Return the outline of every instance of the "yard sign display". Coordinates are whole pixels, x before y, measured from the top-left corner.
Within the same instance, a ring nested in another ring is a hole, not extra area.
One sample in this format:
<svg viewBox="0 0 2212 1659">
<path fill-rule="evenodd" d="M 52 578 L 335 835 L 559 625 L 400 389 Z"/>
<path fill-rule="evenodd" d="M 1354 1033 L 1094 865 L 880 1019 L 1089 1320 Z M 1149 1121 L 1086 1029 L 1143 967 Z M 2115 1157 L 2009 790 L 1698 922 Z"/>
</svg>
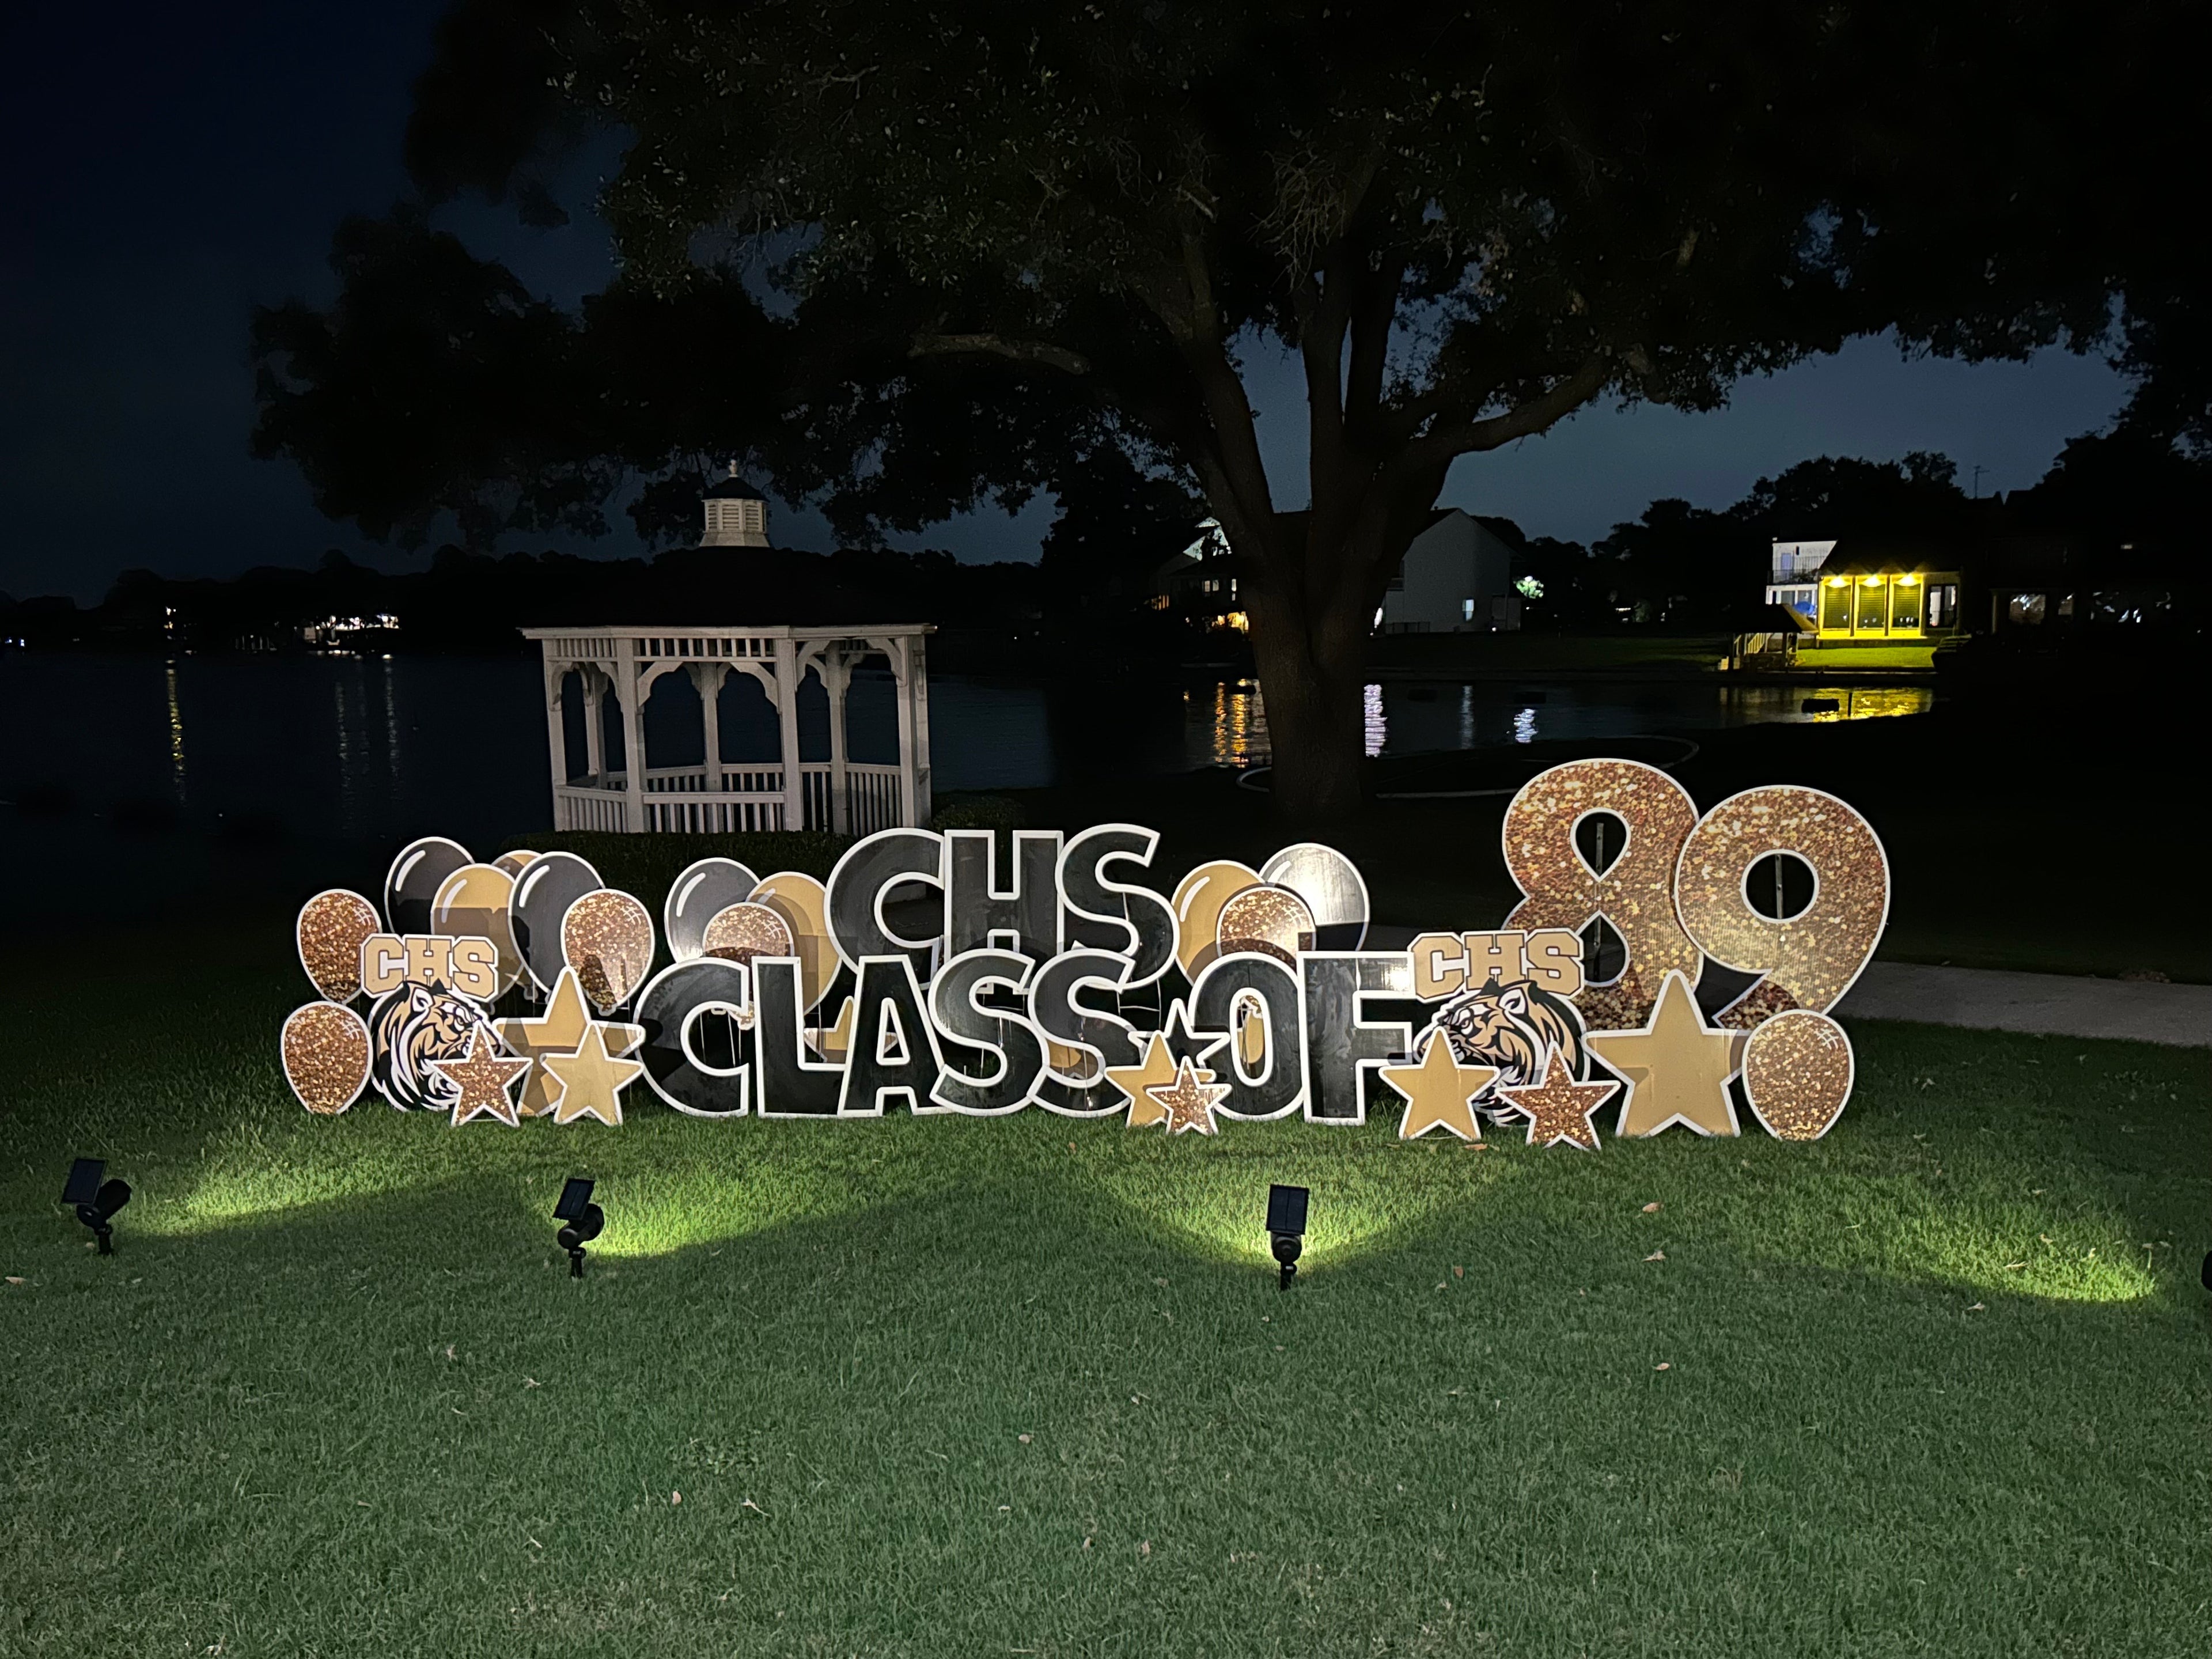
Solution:
<svg viewBox="0 0 2212 1659">
<path fill-rule="evenodd" d="M 863 1120 L 893 1111 L 997 1116 L 1033 1109 L 1176 1134 L 1296 1115 L 1323 1126 L 1395 1113 L 1400 1137 L 1481 1139 L 1486 1124 L 1544 1146 L 1599 1150 L 1603 1114 L 1614 1137 L 1739 1133 L 1738 1097 L 1770 1135 L 1816 1140 L 1844 1111 L 1855 1076 L 1850 1038 L 1828 1014 L 1870 959 L 1887 920 L 1890 874 L 1878 837 L 1848 804 L 1813 788 L 1772 786 L 1738 793 L 1704 814 L 1668 774 L 1636 762 L 1587 759 L 1546 770 L 1517 792 L 1503 821 L 1504 858 L 1523 898 L 1492 932 L 1418 933 L 1404 949 L 1369 949 L 1369 894 L 1357 867 L 1333 848 L 1300 842 L 1254 868 L 1230 860 L 1199 865 L 1169 893 L 1152 884 L 1158 836 L 1133 824 L 1014 832 L 1005 860 L 991 830 L 889 829 L 853 844 L 824 882 L 708 858 L 677 878 L 659 919 L 573 854 L 514 851 L 488 864 L 434 837 L 402 850 L 378 905 L 343 889 L 311 897 L 298 917 L 299 960 L 319 996 L 286 1019 L 280 1041 L 286 1078 L 309 1112 L 342 1114 L 368 1093 L 453 1124 L 617 1124 L 643 1099 L 701 1119 Z M 1810 905 L 1783 920 L 1750 902 L 1750 871 L 1774 853 L 1802 859 L 1814 877 Z M 1626 826 L 1621 853 L 1601 871 L 1577 847 L 1577 827 L 1595 813 Z M 1602 917 L 1626 948 L 1626 963 L 1601 983 L 1585 970 L 1583 936 Z M 1693 993 L 1709 960 L 1752 978 L 1745 993 L 1709 1013 Z"/>
</svg>

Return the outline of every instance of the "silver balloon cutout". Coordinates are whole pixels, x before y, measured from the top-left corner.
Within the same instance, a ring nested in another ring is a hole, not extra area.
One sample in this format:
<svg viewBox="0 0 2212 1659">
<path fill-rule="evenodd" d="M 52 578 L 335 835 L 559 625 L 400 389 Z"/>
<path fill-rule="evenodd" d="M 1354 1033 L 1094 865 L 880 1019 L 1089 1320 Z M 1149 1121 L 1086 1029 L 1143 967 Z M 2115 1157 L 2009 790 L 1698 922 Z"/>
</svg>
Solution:
<svg viewBox="0 0 2212 1659">
<path fill-rule="evenodd" d="M 1370 917 L 1370 900 L 1366 886 L 1356 866 L 1345 854 L 1324 844 L 1296 843 L 1277 852 L 1260 867 L 1261 882 L 1290 889 L 1305 902 L 1316 920 L 1316 948 L 1324 951 L 1357 951 L 1364 941 Z"/>
<path fill-rule="evenodd" d="M 402 849 L 389 868 L 384 889 L 385 922 L 397 934 L 427 934 L 432 931 L 431 908 L 439 889 L 448 876 L 474 861 L 466 848 L 447 838 L 433 836 L 418 839 Z"/>
<path fill-rule="evenodd" d="M 586 860 L 569 852 L 542 854 L 527 864 L 515 883 L 508 910 L 509 926 L 516 953 L 532 980 L 543 991 L 551 991 L 565 965 L 561 925 L 567 910 L 578 898 L 605 886 L 598 872 Z"/>
<path fill-rule="evenodd" d="M 674 961 L 684 962 L 703 955 L 703 937 L 709 921 L 722 909 L 748 900 L 759 881 L 753 872 L 739 862 L 726 858 L 711 857 L 698 860 L 685 869 L 671 885 L 664 907 L 664 934 Z"/>
</svg>

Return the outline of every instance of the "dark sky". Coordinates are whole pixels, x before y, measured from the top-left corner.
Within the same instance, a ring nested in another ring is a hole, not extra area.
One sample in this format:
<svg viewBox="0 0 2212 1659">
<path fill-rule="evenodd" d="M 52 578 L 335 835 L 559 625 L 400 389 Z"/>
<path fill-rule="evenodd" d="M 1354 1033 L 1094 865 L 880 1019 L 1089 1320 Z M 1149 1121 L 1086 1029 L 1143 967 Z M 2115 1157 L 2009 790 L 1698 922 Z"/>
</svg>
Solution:
<svg viewBox="0 0 2212 1659">
<path fill-rule="evenodd" d="M 223 576 L 258 563 L 309 563 L 331 545 L 398 568 L 410 562 L 321 518 L 290 467 L 248 457 L 252 404 L 246 336 L 250 307 L 294 295 L 329 298 L 328 238 L 344 212 L 383 210 L 406 188 L 398 155 L 411 82 L 427 59 L 438 0 L 386 0 L 374 7 L 289 4 L 0 7 L 0 592 L 98 597 L 124 568 Z M 1917 447 L 1948 452 L 1985 492 L 2032 483 L 2068 437 L 2106 422 L 2125 388 L 2101 362 L 2050 352 L 2023 366 L 1905 362 L 1888 343 L 1869 340 L 1832 359 L 1741 386 L 1730 409 L 1711 416 L 1593 409 L 1542 438 L 1457 464 L 1443 500 L 1516 518 L 1530 532 L 1587 540 L 1663 494 L 1724 506 L 1764 474 L 1820 453 L 1886 459 Z M 461 210 L 442 221 L 558 300 L 595 288 L 610 269 L 606 240 L 586 214 L 558 233 L 528 233 L 484 210 Z M 1284 505 L 1304 500 L 1303 412 L 1297 379 L 1271 351 L 1247 366 Z M 908 539 L 982 558 L 1031 556 L 1053 510 L 1041 502 L 1015 520 L 989 511 Z M 781 513 L 776 539 L 799 547 L 829 544 L 818 517 Z"/>
</svg>

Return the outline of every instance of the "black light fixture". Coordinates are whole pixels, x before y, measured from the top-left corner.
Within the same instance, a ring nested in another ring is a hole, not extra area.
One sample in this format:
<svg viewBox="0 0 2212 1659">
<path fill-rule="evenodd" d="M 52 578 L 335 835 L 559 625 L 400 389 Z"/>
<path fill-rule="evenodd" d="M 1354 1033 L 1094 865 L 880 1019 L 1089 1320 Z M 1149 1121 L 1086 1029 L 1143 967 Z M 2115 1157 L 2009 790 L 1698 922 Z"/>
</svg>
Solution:
<svg viewBox="0 0 2212 1659">
<path fill-rule="evenodd" d="M 120 1178 L 103 1182 L 104 1160 L 81 1158 L 73 1161 L 62 1196 L 63 1204 L 74 1208 L 78 1219 L 96 1235 L 99 1255 L 112 1255 L 111 1218 L 129 1202 L 132 1188 Z"/>
<path fill-rule="evenodd" d="M 1275 1184 L 1270 1186 L 1267 1217 L 1272 1254 L 1280 1267 L 1280 1288 L 1287 1291 L 1294 1279 L 1307 1222 L 1309 1192 L 1308 1188 Z"/>
<path fill-rule="evenodd" d="M 554 1218 L 562 1224 L 556 1240 L 569 1256 L 571 1278 L 583 1277 L 586 1243 L 599 1237 L 603 1229 L 605 1218 L 600 1206 L 590 1200 L 595 1182 L 587 1177 L 571 1177 L 566 1182 L 554 1212 Z"/>
</svg>

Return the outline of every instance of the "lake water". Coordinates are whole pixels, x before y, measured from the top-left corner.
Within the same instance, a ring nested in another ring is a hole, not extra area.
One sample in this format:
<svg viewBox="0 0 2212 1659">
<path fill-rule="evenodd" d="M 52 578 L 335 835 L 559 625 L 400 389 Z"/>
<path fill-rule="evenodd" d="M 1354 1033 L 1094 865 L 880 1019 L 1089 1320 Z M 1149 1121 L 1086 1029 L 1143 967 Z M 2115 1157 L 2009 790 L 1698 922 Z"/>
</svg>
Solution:
<svg viewBox="0 0 2212 1659">
<path fill-rule="evenodd" d="M 549 766 L 538 667 L 528 659 L 46 655 L 10 652 L 0 656 L 0 850 L 13 874 L 0 913 L 50 914 L 125 902 L 136 891 L 176 892 L 246 868 L 296 867 L 295 878 L 372 861 L 420 833 L 445 833 L 475 847 L 550 824 Z M 931 681 L 933 764 L 939 792 L 1029 787 L 1083 776 L 1138 776 L 1265 761 L 1268 740 L 1263 702 L 1254 680 L 1039 684 L 941 676 Z M 1367 690 L 1368 750 L 1389 754 L 1916 712 L 1930 703 L 1929 688 L 1719 687 L 1705 682 L 1549 683 L 1392 683 Z M 648 705 L 647 740 L 655 764 L 696 759 L 700 744 L 696 702 L 673 697 Z M 856 757 L 883 746 L 890 701 L 856 696 L 851 738 Z M 802 754 L 827 753 L 826 714 L 802 722 Z M 1844 705 L 1835 714 L 1803 715 L 1807 696 L 1836 696 Z M 725 727 L 726 749 L 748 740 Z"/>
</svg>

